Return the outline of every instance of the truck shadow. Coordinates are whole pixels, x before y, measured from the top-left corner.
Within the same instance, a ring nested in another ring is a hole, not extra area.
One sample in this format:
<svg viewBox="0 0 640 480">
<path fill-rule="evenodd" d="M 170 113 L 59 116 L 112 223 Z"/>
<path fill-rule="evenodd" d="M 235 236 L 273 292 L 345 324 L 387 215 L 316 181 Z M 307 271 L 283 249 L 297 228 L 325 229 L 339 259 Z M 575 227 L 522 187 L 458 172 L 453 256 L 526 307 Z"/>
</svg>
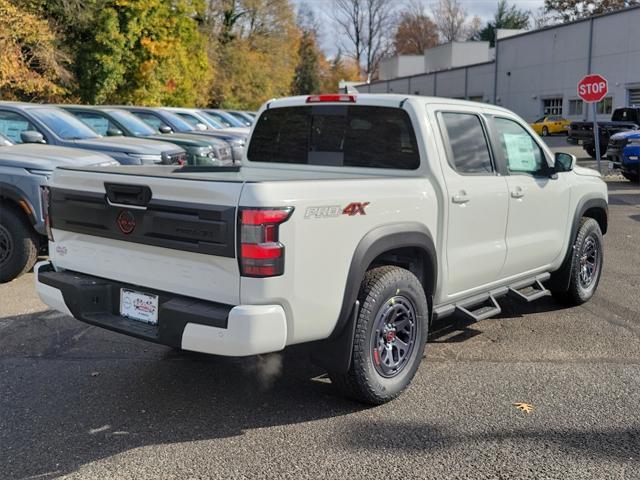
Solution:
<svg viewBox="0 0 640 480">
<path fill-rule="evenodd" d="M 46 331 L 60 348 L 55 348 L 29 334 L 29 325 L 36 315 L 24 315 L 0 320 L 12 322 L 6 340 L 8 348 L 0 350 L 0 435 L 4 445 L 0 452 L 0 478 L 52 478 L 72 472 L 83 465 L 139 447 L 214 439 L 243 435 L 246 431 L 266 427 L 294 424 L 345 415 L 367 408 L 340 396 L 328 382 L 311 380 L 323 372 L 307 362 L 306 353 L 296 348 L 282 354 L 242 359 L 225 358 L 172 351 L 81 324 L 67 317 L 57 318 L 62 328 Z M 25 342 L 36 342 L 29 351 L 24 349 Z"/>
</svg>

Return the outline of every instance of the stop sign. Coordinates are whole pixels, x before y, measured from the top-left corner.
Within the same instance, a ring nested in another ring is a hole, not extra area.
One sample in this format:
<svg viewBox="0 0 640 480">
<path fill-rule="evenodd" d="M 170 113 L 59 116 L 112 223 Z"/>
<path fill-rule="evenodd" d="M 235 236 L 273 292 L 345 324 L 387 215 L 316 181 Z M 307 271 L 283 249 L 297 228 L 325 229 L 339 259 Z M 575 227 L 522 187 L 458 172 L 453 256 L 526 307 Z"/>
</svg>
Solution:
<svg viewBox="0 0 640 480">
<path fill-rule="evenodd" d="M 602 76 L 598 74 L 591 74 L 582 78 L 578 84 L 577 91 L 578 95 L 584 102 L 589 103 L 599 102 L 605 97 L 608 91 L 608 87 L 607 80 Z"/>
</svg>

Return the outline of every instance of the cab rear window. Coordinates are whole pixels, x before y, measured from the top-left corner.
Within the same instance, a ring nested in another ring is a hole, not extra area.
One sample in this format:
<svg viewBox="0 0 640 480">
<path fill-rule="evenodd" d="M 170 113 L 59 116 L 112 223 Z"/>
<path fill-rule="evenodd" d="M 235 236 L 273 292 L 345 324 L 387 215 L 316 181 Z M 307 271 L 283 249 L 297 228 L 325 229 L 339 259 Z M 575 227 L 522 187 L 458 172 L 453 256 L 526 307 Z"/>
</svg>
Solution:
<svg viewBox="0 0 640 480">
<path fill-rule="evenodd" d="M 417 169 L 420 163 L 415 133 L 407 112 L 399 108 L 368 106 L 338 105 L 317 105 L 313 106 L 273 108 L 262 113 L 254 129 L 247 154 L 250 161 L 257 162 L 396 169 Z"/>
</svg>

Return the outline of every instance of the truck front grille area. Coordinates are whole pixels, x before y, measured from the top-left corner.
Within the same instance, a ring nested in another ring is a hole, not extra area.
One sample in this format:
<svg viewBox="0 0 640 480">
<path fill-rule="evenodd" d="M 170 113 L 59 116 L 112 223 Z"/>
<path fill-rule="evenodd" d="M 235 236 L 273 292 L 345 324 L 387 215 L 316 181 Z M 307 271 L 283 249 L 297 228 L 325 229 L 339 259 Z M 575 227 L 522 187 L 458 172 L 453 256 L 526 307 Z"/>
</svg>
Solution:
<svg viewBox="0 0 640 480">
<path fill-rule="evenodd" d="M 172 249 L 231 258 L 235 258 L 235 206 L 204 205 L 151 199 L 145 209 L 108 204 L 105 194 L 54 188 L 50 189 L 50 220 L 52 228 L 71 232 Z"/>
<path fill-rule="evenodd" d="M 173 152 L 166 153 L 166 152 L 162 154 L 163 164 L 168 164 L 181 165 L 187 163 L 187 153 L 183 151 Z"/>
</svg>

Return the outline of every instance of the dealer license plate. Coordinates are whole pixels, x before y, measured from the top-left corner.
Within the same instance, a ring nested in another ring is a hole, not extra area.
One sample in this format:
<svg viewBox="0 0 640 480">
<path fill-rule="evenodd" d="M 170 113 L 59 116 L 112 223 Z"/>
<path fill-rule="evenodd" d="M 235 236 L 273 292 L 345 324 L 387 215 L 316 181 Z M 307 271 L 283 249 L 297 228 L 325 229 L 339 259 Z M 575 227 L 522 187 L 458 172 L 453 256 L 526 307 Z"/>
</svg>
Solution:
<svg viewBox="0 0 640 480">
<path fill-rule="evenodd" d="M 158 321 L 158 296 L 127 289 L 121 289 L 120 304 L 120 316 L 153 325 L 157 325 Z"/>
</svg>

